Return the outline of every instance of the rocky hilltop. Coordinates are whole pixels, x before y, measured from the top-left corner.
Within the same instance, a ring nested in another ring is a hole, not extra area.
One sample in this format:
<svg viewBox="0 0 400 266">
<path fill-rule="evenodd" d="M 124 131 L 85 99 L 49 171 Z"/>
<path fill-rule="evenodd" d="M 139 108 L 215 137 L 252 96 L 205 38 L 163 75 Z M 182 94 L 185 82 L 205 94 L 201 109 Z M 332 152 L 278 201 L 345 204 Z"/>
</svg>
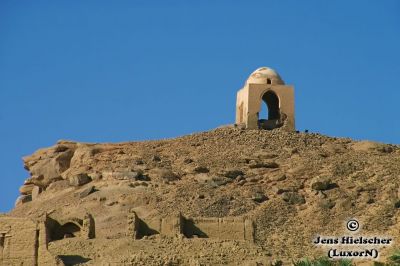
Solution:
<svg viewBox="0 0 400 266">
<path fill-rule="evenodd" d="M 23 159 L 30 176 L 20 188 L 21 195 L 17 200 L 15 209 L 0 218 L 0 241 L 3 231 L 3 243 L 0 247 L 0 264 L 11 265 L 30 259 L 40 265 L 270 265 L 273 261 L 282 260 L 285 265 L 296 259 L 325 255 L 327 251 L 312 244 L 316 235 L 340 235 L 345 233 L 345 223 L 350 218 L 358 218 L 364 234 L 392 236 L 396 240 L 399 230 L 400 150 L 398 146 L 365 141 L 357 142 L 347 138 L 336 138 L 313 133 L 299 133 L 280 130 L 242 130 L 231 126 L 166 140 L 108 144 L 98 144 L 60 141 L 52 147 L 39 150 Z M 35 244 L 24 243 L 18 244 L 34 250 L 29 254 L 12 252 L 15 242 L 6 240 L 19 237 L 12 233 L 15 222 L 4 219 L 15 219 L 23 225 L 25 220 L 36 223 L 37 236 L 32 238 Z M 396 248 L 396 244 L 381 250 L 379 260 L 383 261 Z M 52 258 L 52 262 L 40 259 L 43 253 Z"/>
</svg>

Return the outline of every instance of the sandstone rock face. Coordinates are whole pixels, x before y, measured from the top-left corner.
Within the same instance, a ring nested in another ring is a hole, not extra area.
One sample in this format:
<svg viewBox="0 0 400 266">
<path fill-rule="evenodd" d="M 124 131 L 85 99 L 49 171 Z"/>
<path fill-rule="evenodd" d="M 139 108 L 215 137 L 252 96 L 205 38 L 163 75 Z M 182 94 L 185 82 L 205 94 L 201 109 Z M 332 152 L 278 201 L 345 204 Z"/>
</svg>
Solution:
<svg viewBox="0 0 400 266">
<path fill-rule="evenodd" d="M 22 195 L 18 197 L 15 203 L 15 206 L 18 206 L 25 203 L 32 201 L 32 195 Z"/>
<path fill-rule="evenodd" d="M 32 200 L 36 200 L 39 196 L 39 195 L 42 191 L 41 187 L 37 186 L 33 186 L 35 187 L 32 189 Z"/>
<path fill-rule="evenodd" d="M 32 191 L 35 186 L 34 184 L 27 184 L 29 185 L 24 185 L 20 187 L 19 191 L 21 194 L 22 195 L 31 195 L 32 193 Z"/>
<path fill-rule="evenodd" d="M 53 182 L 47 187 L 47 191 L 57 191 L 64 190 L 70 187 L 70 182 L 67 180 L 60 180 L 58 181 Z"/>
<path fill-rule="evenodd" d="M 86 188 L 80 192 L 79 193 L 79 197 L 82 198 L 86 197 L 92 193 L 95 192 L 95 188 L 94 186 L 90 186 Z"/>
<path fill-rule="evenodd" d="M 91 177 L 84 173 L 80 173 L 80 174 L 75 175 L 69 178 L 69 182 L 71 186 L 81 186 L 88 183 L 92 181 Z"/>
<path fill-rule="evenodd" d="M 101 152 L 101 148 L 94 146 L 90 146 L 82 144 L 77 144 L 76 149 L 71 160 L 71 164 L 74 165 L 84 164 L 90 162 L 91 158 L 93 158 L 93 156 Z"/>
<path fill-rule="evenodd" d="M 62 179 L 61 174 L 70 167 L 70 163 L 77 144 L 68 142 L 66 143 L 61 142 L 57 145 L 49 149 L 42 149 L 36 152 L 32 155 L 23 158 L 26 169 L 31 173 L 32 177 L 30 182 L 39 186 L 45 187 L 54 181 Z"/>
<path fill-rule="evenodd" d="M 24 183 L 25 185 L 32 184 L 41 187 L 46 187 L 46 183 L 49 181 L 44 181 L 44 176 L 42 175 L 32 175 L 32 176 L 26 179 Z"/>
</svg>

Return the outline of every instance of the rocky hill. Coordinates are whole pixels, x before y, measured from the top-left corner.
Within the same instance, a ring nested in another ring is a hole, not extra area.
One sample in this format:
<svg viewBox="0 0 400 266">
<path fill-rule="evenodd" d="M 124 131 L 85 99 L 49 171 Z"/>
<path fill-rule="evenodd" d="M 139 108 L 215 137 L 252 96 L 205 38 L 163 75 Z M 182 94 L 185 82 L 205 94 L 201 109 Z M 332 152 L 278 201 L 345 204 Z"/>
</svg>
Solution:
<svg viewBox="0 0 400 266">
<path fill-rule="evenodd" d="M 39 150 L 32 155 L 24 158 L 25 167 L 31 175 L 20 189 L 21 194 L 14 210 L 0 219 L 0 241 L 2 229 L 2 220 L 10 217 L 34 221 L 44 225 L 45 236 L 34 238 L 46 247 L 48 252 L 59 265 L 270 265 L 273 261 L 282 260 L 285 266 L 298 259 L 326 255 L 326 249 L 315 246 L 312 242 L 316 235 L 334 236 L 346 233 L 346 220 L 356 218 L 362 226 L 362 234 L 393 236 L 395 244 L 381 249 L 378 260 L 383 261 L 397 247 L 396 240 L 400 227 L 399 223 L 400 147 L 366 141 L 357 142 L 347 138 L 335 138 L 313 133 L 299 133 L 280 130 L 241 130 L 232 126 L 165 140 L 104 144 L 81 143 L 70 141 L 60 141 L 52 147 Z M 24 256 L 3 253 L 0 263 L 21 261 Z M 40 265 L 40 244 L 35 244 L 32 258 Z"/>
</svg>

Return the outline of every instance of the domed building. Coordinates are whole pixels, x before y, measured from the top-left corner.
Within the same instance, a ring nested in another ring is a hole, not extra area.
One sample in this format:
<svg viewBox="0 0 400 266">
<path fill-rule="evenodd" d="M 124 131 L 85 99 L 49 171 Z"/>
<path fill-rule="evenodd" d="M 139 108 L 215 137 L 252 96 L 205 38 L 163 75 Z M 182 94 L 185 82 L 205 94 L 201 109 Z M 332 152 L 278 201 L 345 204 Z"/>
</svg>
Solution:
<svg viewBox="0 0 400 266">
<path fill-rule="evenodd" d="M 291 131 L 295 130 L 294 90 L 293 86 L 286 85 L 278 73 L 273 69 L 266 67 L 261 67 L 254 71 L 248 78 L 245 83 L 244 87 L 237 92 L 236 115 L 236 125 L 249 129 L 272 129 L 282 127 L 287 130 Z M 268 117 L 260 117 L 261 105 L 266 103 L 268 111 Z"/>
<path fill-rule="evenodd" d="M 266 67 L 261 67 L 254 71 L 249 77 L 246 82 L 246 84 L 279 84 L 284 85 L 284 82 L 276 71 L 270 68 Z"/>
</svg>

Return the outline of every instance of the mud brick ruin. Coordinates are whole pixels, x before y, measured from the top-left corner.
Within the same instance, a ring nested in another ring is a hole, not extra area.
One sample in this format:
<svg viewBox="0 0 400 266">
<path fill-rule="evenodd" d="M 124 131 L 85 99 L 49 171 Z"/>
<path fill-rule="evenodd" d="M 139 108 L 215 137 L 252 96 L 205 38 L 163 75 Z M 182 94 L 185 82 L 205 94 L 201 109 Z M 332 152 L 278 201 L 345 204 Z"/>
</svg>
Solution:
<svg viewBox="0 0 400 266">
<path fill-rule="evenodd" d="M 75 218 L 66 219 L 65 221 L 57 221 L 44 214 L 43 217 L 36 221 L 29 219 L 4 216 L 0 216 L 0 265 L 64 265 L 61 259 L 57 256 L 51 254 L 48 250 L 48 243 L 53 241 L 71 237 L 80 237 L 84 239 L 90 239 L 95 237 L 95 226 L 93 217 L 88 213 L 83 219 Z"/>
</svg>

